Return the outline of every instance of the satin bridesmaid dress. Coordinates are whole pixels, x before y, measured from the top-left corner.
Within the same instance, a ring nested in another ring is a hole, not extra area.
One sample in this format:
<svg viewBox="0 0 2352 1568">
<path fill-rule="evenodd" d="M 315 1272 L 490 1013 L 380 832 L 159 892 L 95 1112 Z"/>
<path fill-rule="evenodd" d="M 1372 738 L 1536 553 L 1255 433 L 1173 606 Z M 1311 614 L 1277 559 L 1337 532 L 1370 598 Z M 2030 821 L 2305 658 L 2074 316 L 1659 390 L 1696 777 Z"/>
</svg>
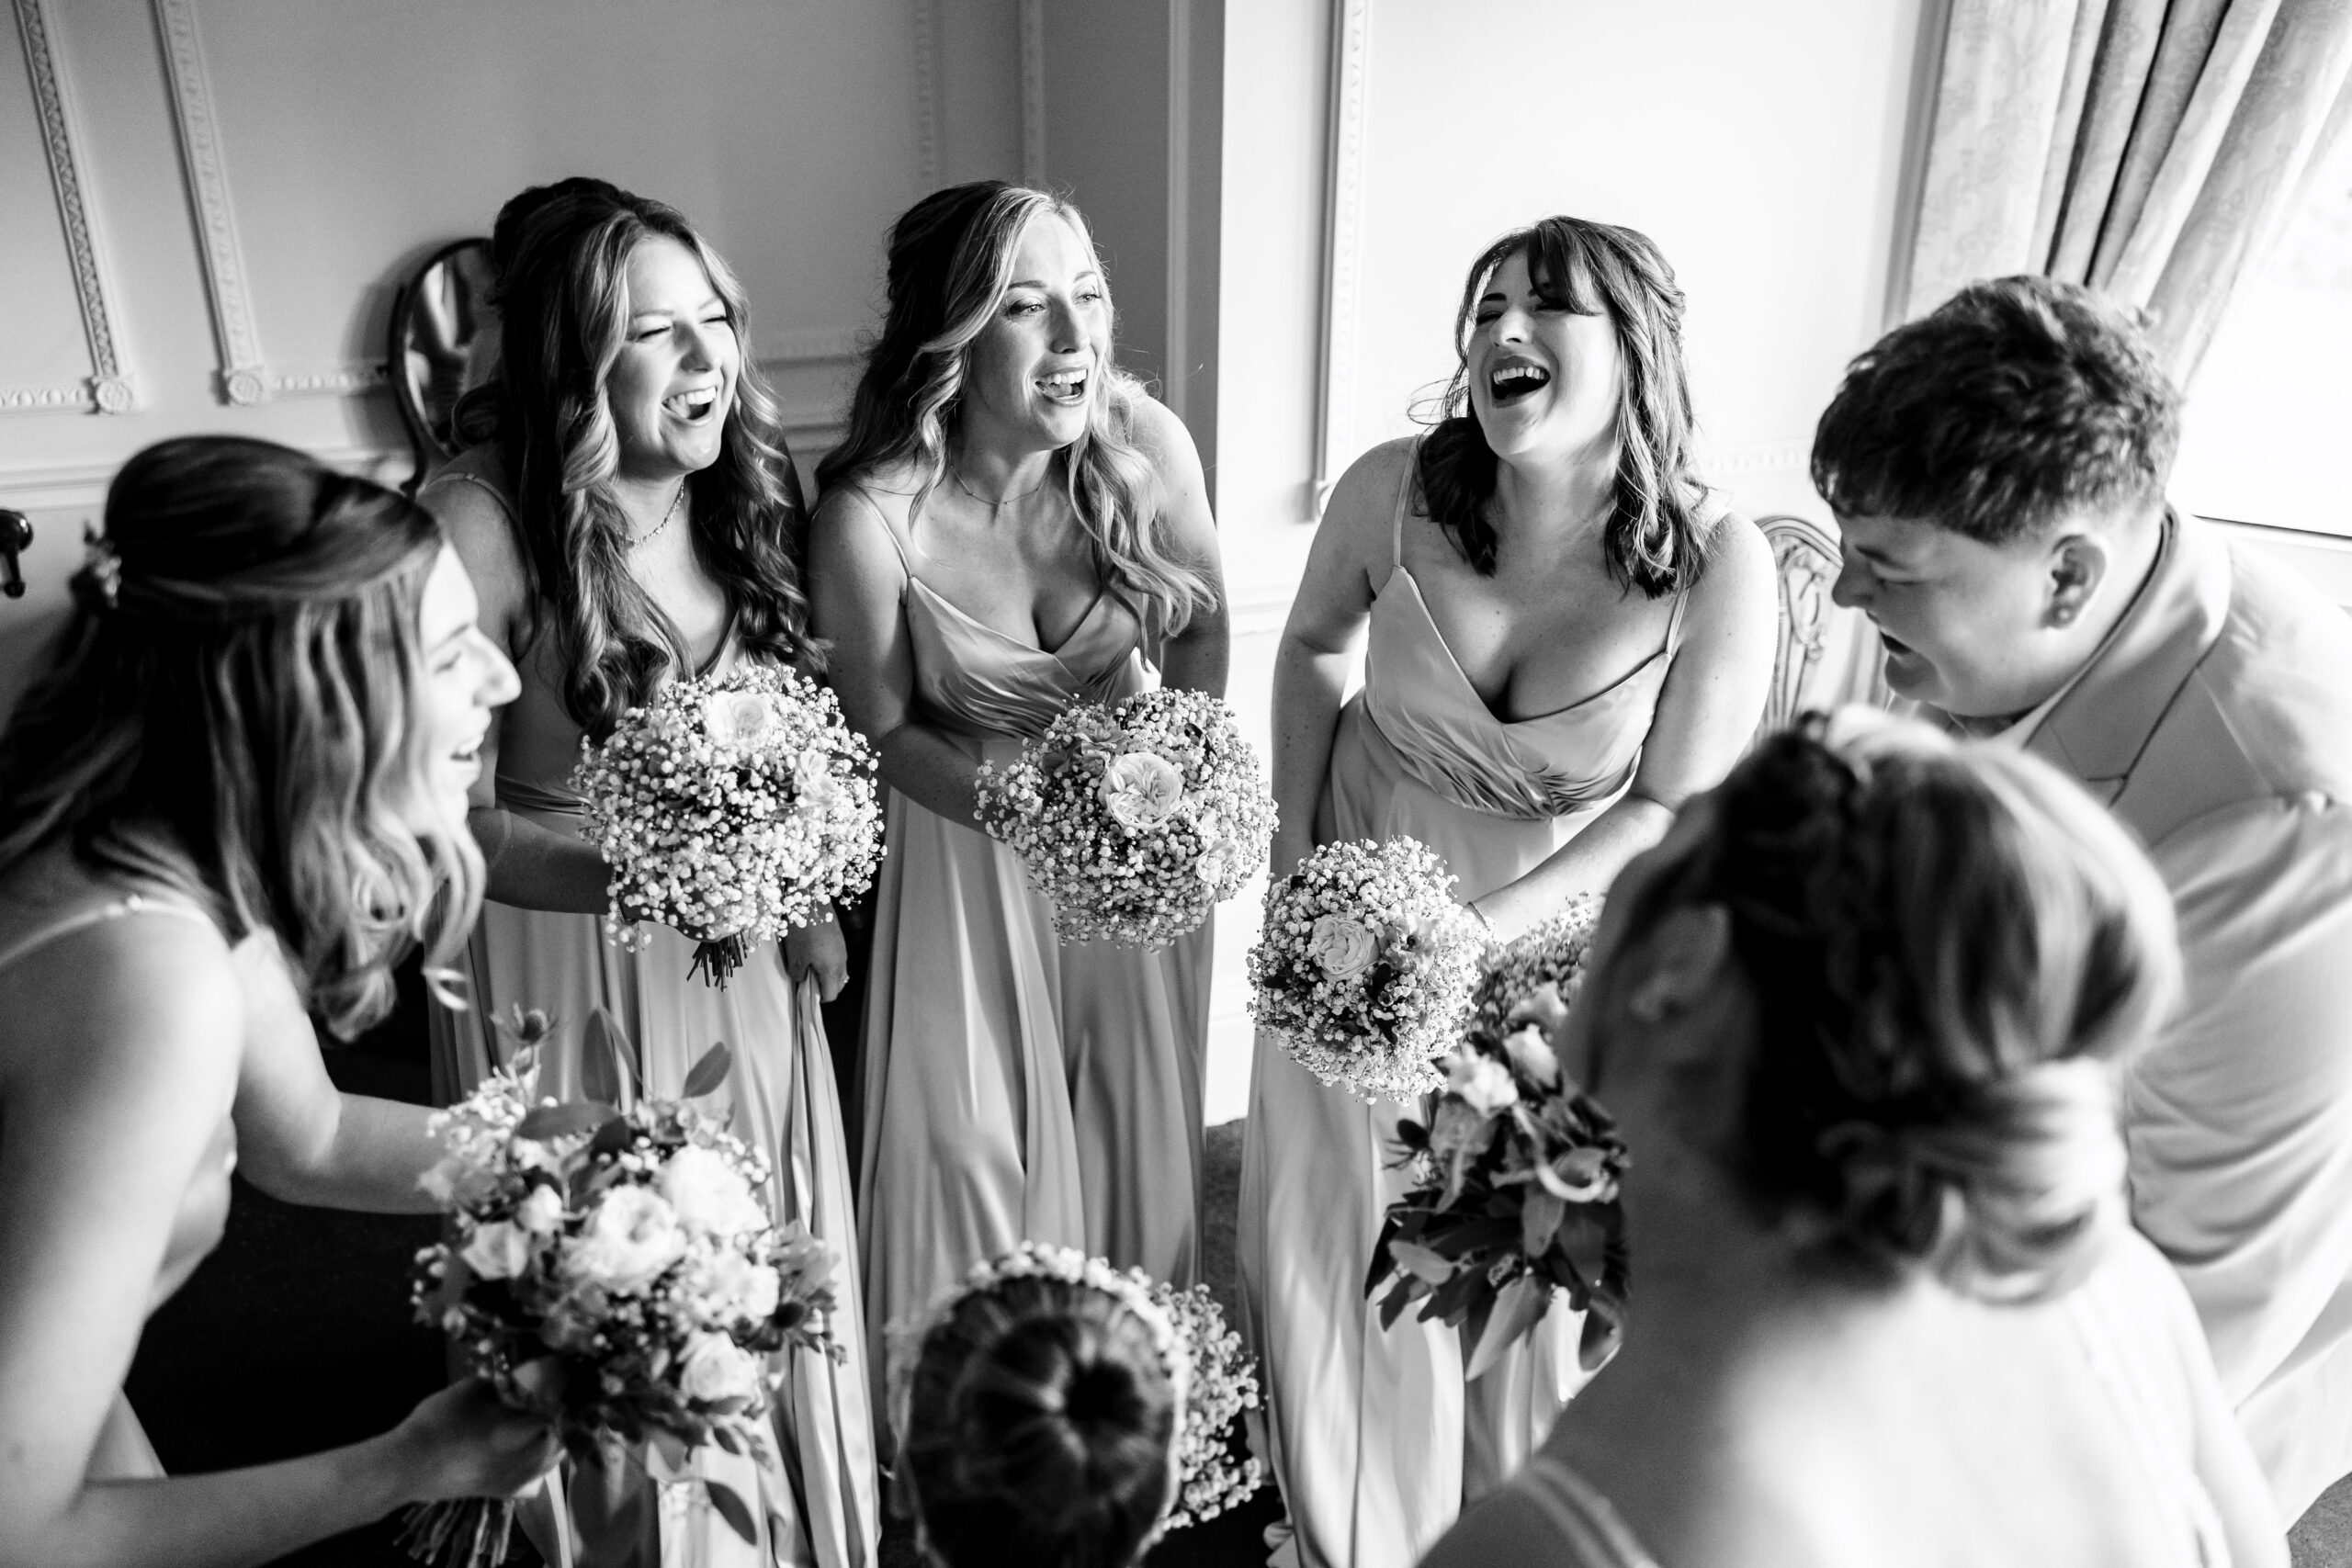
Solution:
<svg viewBox="0 0 2352 1568">
<path fill-rule="evenodd" d="M 1196 1280 L 1210 926 L 1157 952 L 1057 942 L 1047 902 L 1028 887 L 1017 855 L 971 824 L 954 822 L 892 791 L 876 920 L 862 1088 L 865 1113 L 861 1193 L 868 1309 L 874 1336 L 918 1317 L 972 1268 L 1025 1240 L 1075 1247 L 1186 1287 Z M 979 761 L 1006 764 L 1072 700 L 1114 701 L 1146 688 L 1142 626 L 1134 612 L 1106 589 L 1059 648 L 1043 650 L 975 620 L 922 581 L 898 529 L 873 507 L 908 571 L 901 606 L 913 658 L 916 715 Z"/>
<path fill-rule="evenodd" d="M 722 991 L 689 974 L 695 943 L 666 927 L 640 926 L 647 945 L 631 953 L 606 943 L 599 916 L 529 910 L 486 901 L 466 958 L 474 1011 L 433 1010 L 436 1091 L 451 1098 L 467 1092 L 507 1049 L 485 1023 L 514 1004 L 545 1010 L 560 1027 L 542 1087 L 561 1099 L 578 1094 L 576 1038 L 594 1007 L 607 1009 L 635 1045 L 644 1096 L 676 1097 L 694 1064 L 718 1041 L 731 1048 L 729 1080 L 702 1103 L 771 1163 L 767 1205 L 779 1223 L 797 1220 L 826 1243 L 835 1258 L 831 1332 L 846 1357 L 840 1364 L 809 1350 L 786 1353 L 773 1408 L 773 1464 L 705 1447 L 695 1459 L 698 1472 L 728 1484 L 751 1506 L 762 1540 L 747 1544 L 711 1509 L 701 1488 L 664 1487 L 658 1501 L 659 1561 L 671 1568 L 766 1568 L 772 1562 L 819 1568 L 865 1568 L 877 1560 L 880 1518 L 847 1142 L 815 982 L 792 983 L 772 942 L 752 952 Z M 560 834 L 579 834 L 581 804 L 568 784 L 582 734 L 563 706 L 558 638 L 544 635 L 518 663 L 524 691 L 502 716 L 496 786 L 500 806 Z M 479 447 L 441 470 L 420 495 L 428 508 L 443 485 L 476 484 L 514 514 L 491 449 Z M 729 636 L 700 674 L 729 665 L 740 656 Z"/>
<path fill-rule="evenodd" d="M 1238 1244 L 1246 1332 L 1261 1364 L 1272 1460 L 1306 1568 L 1408 1568 L 1444 1533 L 1463 1506 L 1506 1481 L 1539 1446 L 1561 1407 L 1584 1379 L 1576 1355 L 1582 1317 L 1555 1305 L 1531 1337 L 1466 1387 L 1458 1332 L 1406 1316 L 1384 1333 L 1363 1285 L 1385 1209 L 1410 1186 L 1394 1129 L 1400 1116 L 1422 1117 L 1419 1101 L 1367 1105 L 1300 1068 L 1272 1035 L 1257 1042 L 1241 1183 Z M 1401 554 L 1402 529 L 1414 488 L 1409 462 L 1395 505 L 1391 573 L 1371 604 L 1363 689 L 1340 713 L 1316 825 L 1317 843 L 1409 835 L 1443 857 L 1464 902 L 1512 882 L 1550 856 L 1612 802 L 1631 781 L 1680 635 L 1683 602 L 1678 597 L 1663 648 L 1613 685 L 1557 712 L 1517 722 L 1496 719 L 1448 649 Z"/>
</svg>

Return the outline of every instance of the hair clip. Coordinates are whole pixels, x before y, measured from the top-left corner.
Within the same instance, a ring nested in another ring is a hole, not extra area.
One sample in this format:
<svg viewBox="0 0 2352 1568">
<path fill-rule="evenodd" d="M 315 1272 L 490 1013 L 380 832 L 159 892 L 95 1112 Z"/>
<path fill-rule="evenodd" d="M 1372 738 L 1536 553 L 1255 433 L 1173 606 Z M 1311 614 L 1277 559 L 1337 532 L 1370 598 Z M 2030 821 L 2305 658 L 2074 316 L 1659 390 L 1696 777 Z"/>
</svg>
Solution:
<svg viewBox="0 0 2352 1568">
<path fill-rule="evenodd" d="M 112 542 L 93 526 L 85 525 L 85 570 L 90 574 L 107 608 L 111 610 L 118 606 L 122 568 L 120 558 Z"/>
</svg>

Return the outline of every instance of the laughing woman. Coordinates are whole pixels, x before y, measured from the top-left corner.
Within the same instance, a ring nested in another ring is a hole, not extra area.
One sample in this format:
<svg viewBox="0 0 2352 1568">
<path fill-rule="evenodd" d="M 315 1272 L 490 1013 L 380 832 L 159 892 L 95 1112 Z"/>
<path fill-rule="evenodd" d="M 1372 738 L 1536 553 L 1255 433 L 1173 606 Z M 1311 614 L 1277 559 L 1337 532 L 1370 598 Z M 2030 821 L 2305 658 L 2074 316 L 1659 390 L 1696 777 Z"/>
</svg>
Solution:
<svg viewBox="0 0 2352 1568">
<path fill-rule="evenodd" d="M 1754 525 L 1710 505 L 1690 466 L 1691 420 L 1679 347 L 1680 295 L 1663 256 L 1638 232 L 1555 217 L 1499 241 L 1474 264 L 1455 322 L 1459 363 L 1442 422 L 1423 438 L 1385 444 L 1357 461 L 1337 487 L 1284 631 L 1276 665 L 1273 872 L 1286 874 L 1317 843 L 1409 835 L 1436 850 L 1499 937 L 1516 934 L 1574 896 L 1604 891 L 1621 865 L 1663 835 L 1681 801 L 1722 779 L 1758 724 L 1770 672 L 1774 607 L 1770 555 Z M 1405 1319 L 1384 1335 L 1362 1288 L 1385 1203 L 1402 1193 L 1395 1127 L 1404 1103 L 1368 1107 L 1315 1079 L 1261 1036 L 1245 1143 L 1240 1247 L 1246 1315 L 1266 1374 L 1276 1472 L 1308 1567 L 1409 1564 L 1471 1498 L 1497 1485 L 1522 1462 L 1577 1383 L 1577 1316 L 1562 1310 L 1467 1388 L 1454 1332 Z M 1341 707 L 1349 662 L 1368 633 L 1363 693 Z"/>
<path fill-rule="evenodd" d="M 1112 364 L 1112 311 L 1100 262 L 1078 212 L 1044 193 L 983 181 L 934 193 L 899 220 L 888 250 L 888 317 L 855 394 L 848 439 L 822 466 L 810 587 L 845 713 L 877 745 L 890 804 L 865 1040 L 863 1205 L 869 1309 L 876 1327 L 927 1307 L 972 1266 L 1026 1239 L 1080 1247 L 1183 1285 L 1195 1280 L 1209 927 L 1160 952 L 1057 944 L 1046 904 L 1026 887 L 1017 858 L 974 826 L 975 778 L 982 761 L 1006 761 L 1073 699 L 1114 700 L 1143 688 L 1148 654 L 1169 685 L 1222 693 L 1227 652 L 1216 543 L 1199 459 L 1184 426 Z"/>
<path fill-rule="evenodd" d="M 771 1212 L 807 1224 L 836 1256 L 834 1336 L 847 1360 L 795 1351 L 779 1367 L 773 1465 L 705 1450 L 696 1461 L 751 1498 L 761 1542 L 743 1544 L 691 1487 L 651 1490 L 623 1473 L 573 1472 L 571 1515 L 592 1563 L 660 1559 L 699 1565 L 780 1561 L 833 1568 L 871 1560 L 878 1536 L 845 1143 L 819 1001 L 842 985 L 842 940 L 830 919 L 748 962 L 720 991 L 688 976 L 694 943 L 672 930 L 644 926 L 645 946 L 624 953 L 603 938 L 606 865 L 579 836 L 580 803 L 568 783 L 583 738 L 608 735 L 622 713 L 673 679 L 753 661 L 811 666 L 797 568 L 802 506 L 771 400 L 744 355 L 744 297 L 725 264 L 673 209 L 592 182 L 567 182 L 521 218 L 500 288 L 503 344 L 493 439 L 459 457 L 422 491 L 481 586 L 483 624 L 522 670 L 523 693 L 489 735 L 470 821 L 487 859 L 489 900 L 469 958 L 478 1010 L 435 1037 L 445 1080 L 460 1090 L 498 1058 L 481 1020 L 517 1004 L 548 1010 L 576 1035 L 594 1007 L 609 1009 L 635 1044 L 645 1093 L 675 1097 L 694 1062 L 717 1041 L 732 1047 L 733 1069 L 710 1106 L 771 1162 Z"/>
</svg>

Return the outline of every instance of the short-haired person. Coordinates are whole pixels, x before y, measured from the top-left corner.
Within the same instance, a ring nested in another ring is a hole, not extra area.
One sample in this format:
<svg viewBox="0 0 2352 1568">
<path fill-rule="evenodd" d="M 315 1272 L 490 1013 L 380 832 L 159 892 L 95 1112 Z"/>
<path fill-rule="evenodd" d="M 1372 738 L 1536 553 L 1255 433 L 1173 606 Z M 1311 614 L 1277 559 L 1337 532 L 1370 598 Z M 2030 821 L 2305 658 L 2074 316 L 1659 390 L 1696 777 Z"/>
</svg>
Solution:
<svg viewBox="0 0 2352 1568">
<path fill-rule="evenodd" d="M 395 494 L 277 444 L 191 436 L 145 448 L 115 477 L 90 560 L 74 580 L 76 613 L 0 737 L 0 1566 L 258 1563 L 419 1500 L 514 1492 L 554 1462 L 552 1433 L 472 1382 L 431 1396 L 394 1430 L 360 1443 L 266 1466 L 166 1479 L 119 1387 L 146 1322 L 220 1241 L 233 1167 L 279 1200 L 383 1212 L 432 1210 L 417 1179 L 440 1153 L 420 1108 L 337 1093 L 323 1066 L 310 1015 L 347 1038 L 392 1006 L 392 964 L 416 948 L 440 964 L 460 949 L 481 893 L 481 864 L 463 824 L 478 741 L 516 676 L 478 628 L 468 574 L 426 513 Z"/>
<path fill-rule="evenodd" d="M 1616 1118 L 1632 1156 L 1622 1192 L 1637 1285 L 1623 1349 L 1566 1409 L 1535 1459 L 1442 1542 L 1422 1568 L 1804 1563 L 1809 1567 L 2284 1568 L 2284 1540 L 2178 1280 L 2126 1220 L 2115 1077 L 2177 994 L 2179 964 L 2165 888 L 2122 830 L 2056 770 L 2002 747 L 1952 740 L 1918 723 L 1852 709 L 1773 735 L 1615 881 L 1563 1054 Z"/>
<path fill-rule="evenodd" d="M 2018 276 L 1973 286 L 1858 357 L 1817 429 L 1813 475 L 1843 528 L 1845 554 L 1836 601 L 1865 611 L 1883 636 L 1889 684 L 1959 730 L 2002 736 L 2080 781 L 2143 840 L 2175 898 L 2187 968 L 2185 1006 L 2126 1077 L 2123 1105 L 2134 1220 L 2178 1269 L 2201 1317 L 2225 1388 L 2288 1521 L 2352 1465 L 2352 631 L 2344 614 L 2264 557 L 2167 506 L 2165 485 L 2177 440 L 2178 397 L 2131 322 L 2086 289 Z"/>
</svg>

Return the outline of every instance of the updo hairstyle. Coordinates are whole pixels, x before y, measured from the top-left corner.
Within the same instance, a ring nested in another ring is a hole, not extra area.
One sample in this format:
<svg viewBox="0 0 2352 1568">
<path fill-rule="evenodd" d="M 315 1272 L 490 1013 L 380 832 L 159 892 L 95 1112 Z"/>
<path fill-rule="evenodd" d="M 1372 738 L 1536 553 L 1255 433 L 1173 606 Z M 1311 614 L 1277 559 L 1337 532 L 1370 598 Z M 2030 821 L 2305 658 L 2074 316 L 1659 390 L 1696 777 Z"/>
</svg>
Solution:
<svg viewBox="0 0 2352 1568">
<path fill-rule="evenodd" d="M 1762 743 L 1712 795 L 1710 829 L 1682 863 L 1650 884 L 1626 929 L 1642 930 L 1671 906 L 1721 905 L 1757 1010 L 1754 1049 L 1734 1072 L 1727 1167 L 1758 1213 L 1809 1238 L 1815 1251 L 1894 1272 L 1922 1265 L 1959 1292 L 1994 1302 L 2036 1300 L 2064 1288 L 2095 1259 L 2107 1222 L 2121 1213 L 2125 1155 L 2115 1111 L 2114 1067 L 2159 1024 L 2179 992 L 2179 966 L 2170 900 L 2151 865 L 2109 815 L 2047 764 L 2003 747 L 1955 743 L 1923 726 L 1852 709 L 1834 719 L 1815 713 Z"/>
<path fill-rule="evenodd" d="M 1148 1325 L 1125 1303 L 1098 1289 L 1059 1279 L 1015 1276 L 966 1294 L 922 1338 L 907 1398 L 898 1473 L 931 1554 L 947 1568 L 1127 1568 L 1149 1545 L 1173 1497 L 1179 1402 Z"/>
<path fill-rule="evenodd" d="M 432 515 L 394 492 L 277 444 L 226 435 L 165 440 L 132 457 L 114 479 L 89 561 L 71 581 L 77 609 L 0 740 L 0 871 L 58 841 L 95 870 L 177 886 L 207 906 L 232 942 L 263 928 L 279 939 L 311 1010 L 346 1038 L 382 1016 L 394 999 L 390 965 L 418 941 L 433 965 L 447 964 L 461 947 L 481 897 L 481 863 L 461 819 L 418 833 L 408 825 L 431 805 L 419 795 L 428 761 L 410 716 L 425 674 L 418 616 L 424 585 L 443 543 Z"/>
</svg>

